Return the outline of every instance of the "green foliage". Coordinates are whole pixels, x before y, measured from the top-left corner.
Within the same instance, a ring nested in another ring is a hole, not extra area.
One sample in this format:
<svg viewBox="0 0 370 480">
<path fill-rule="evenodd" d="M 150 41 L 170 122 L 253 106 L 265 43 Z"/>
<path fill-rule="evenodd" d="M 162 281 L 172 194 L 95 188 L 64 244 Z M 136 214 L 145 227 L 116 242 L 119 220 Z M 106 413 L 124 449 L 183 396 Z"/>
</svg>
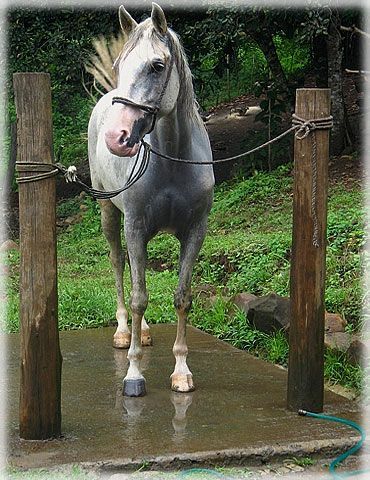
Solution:
<svg viewBox="0 0 370 480">
<path fill-rule="evenodd" d="M 308 467 L 314 465 L 315 465 L 316 461 L 309 457 L 293 457 L 292 459 L 295 464 L 302 467 Z"/>
<path fill-rule="evenodd" d="M 9 30 L 8 34 L 9 54 L 9 85 L 11 81 L 11 73 L 18 71 L 40 71 L 50 73 L 51 77 L 53 97 L 60 112 L 67 114 L 70 108 L 70 99 L 76 94 L 83 95 L 82 77 L 87 56 L 92 52 L 92 39 L 100 34 L 110 35 L 119 28 L 116 10 L 85 10 L 70 8 L 55 9 L 51 8 L 35 9 L 23 7 L 19 9 L 10 9 L 8 15 Z"/>
<path fill-rule="evenodd" d="M 87 160 L 88 156 L 87 139 L 88 121 L 94 105 L 91 100 L 81 95 L 76 94 L 71 98 L 68 113 L 62 113 L 60 109 L 56 106 L 53 111 L 54 148 L 57 161 L 67 166 L 72 164 L 77 165 Z"/>
<path fill-rule="evenodd" d="M 257 330 L 246 321 L 245 314 L 241 311 L 237 309 L 235 314 L 231 305 L 221 297 L 218 297 L 212 306 L 205 306 L 201 301 L 197 300 L 193 309 L 192 318 L 192 323 L 199 328 L 208 332 L 220 339 L 227 341 L 237 348 L 246 350 L 258 356 L 274 363 L 286 365 L 288 354 L 288 343 L 285 334 L 278 330 L 274 334 L 268 335 Z"/>
<path fill-rule="evenodd" d="M 334 188 L 329 200 L 329 205 L 327 233 L 328 237 L 327 260 L 326 307 L 328 311 L 338 312 L 348 321 L 355 324 L 357 328 L 361 327 L 360 321 L 362 302 L 362 283 L 361 279 L 363 271 L 362 262 L 363 248 L 365 244 L 364 219 L 364 209 L 362 199 L 362 194 L 359 190 L 347 191 L 343 186 L 339 185 Z"/>
<path fill-rule="evenodd" d="M 65 200 L 57 205 L 57 216 L 60 218 L 64 218 L 77 214 L 80 210 L 80 204 L 77 198 L 72 198 Z"/>
<path fill-rule="evenodd" d="M 345 387 L 353 389 L 358 392 L 362 390 L 364 382 L 364 373 L 362 369 L 359 365 L 353 365 L 349 363 L 344 353 L 343 353 L 328 349 L 325 354 L 325 361 L 324 374 L 326 379 L 330 380 L 331 383 L 344 385 Z"/>
<path fill-rule="evenodd" d="M 280 34 L 274 35 L 274 44 L 282 67 L 285 74 L 288 79 L 293 79 L 300 76 L 309 66 L 311 61 L 310 54 L 310 48 L 309 43 L 304 41 L 297 33 L 291 38 Z"/>
</svg>

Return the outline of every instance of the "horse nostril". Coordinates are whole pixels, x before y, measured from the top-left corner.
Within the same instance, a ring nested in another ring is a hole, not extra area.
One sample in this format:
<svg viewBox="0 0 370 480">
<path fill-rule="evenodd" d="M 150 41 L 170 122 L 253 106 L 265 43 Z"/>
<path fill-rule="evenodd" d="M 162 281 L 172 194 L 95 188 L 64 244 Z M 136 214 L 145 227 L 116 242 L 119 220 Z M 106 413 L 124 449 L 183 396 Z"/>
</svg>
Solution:
<svg viewBox="0 0 370 480">
<path fill-rule="evenodd" d="M 126 130 L 121 130 L 121 135 L 119 136 L 118 143 L 121 145 L 123 145 L 127 139 L 129 135 L 128 131 Z"/>
</svg>

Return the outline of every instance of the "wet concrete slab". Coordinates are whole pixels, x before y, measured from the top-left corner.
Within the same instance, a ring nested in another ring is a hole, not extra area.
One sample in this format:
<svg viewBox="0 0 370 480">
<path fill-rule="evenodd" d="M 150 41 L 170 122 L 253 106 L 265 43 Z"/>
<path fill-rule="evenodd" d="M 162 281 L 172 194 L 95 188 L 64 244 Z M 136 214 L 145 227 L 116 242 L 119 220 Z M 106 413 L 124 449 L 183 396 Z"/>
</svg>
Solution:
<svg viewBox="0 0 370 480">
<path fill-rule="evenodd" d="M 196 391 L 188 394 L 171 393 L 169 377 L 175 367 L 172 352 L 176 325 L 153 325 L 152 332 L 154 347 L 145 347 L 143 362 L 147 386 L 147 396 L 140 398 L 126 398 L 122 396 L 122 381 L 127 368 L 127 351 L 113 349 L 111 345 L 114 328 L 61 332 L 61 346 L 63 358 L 62 409 L 62 438 L 45 442 L 19 440 L 18 431 L 19 365 L 19 335 L 9 335 L 8 349 L 9 357 L 8 405 L 9 447 L 8 457 L 10 465 L 25 468 L 50 467 L 63 464 L 80 463 L 106 470 L 130 470 L 144 465 L 155 468 L 181 468 L 203 465 L 246 465 L 271 460 L 277 457 L 336 453 L 351 446 L 357 437 L 345 426 L 305 417 L 286 411 L 286 387 L 287 375 L 285 370 L 256 358 L 192 327 L 188 328 L 189 364 L 194 376 Z M 359 405 L 327 390 L 325 396 L 325 412 L 361 422 Z"/>
</svg>

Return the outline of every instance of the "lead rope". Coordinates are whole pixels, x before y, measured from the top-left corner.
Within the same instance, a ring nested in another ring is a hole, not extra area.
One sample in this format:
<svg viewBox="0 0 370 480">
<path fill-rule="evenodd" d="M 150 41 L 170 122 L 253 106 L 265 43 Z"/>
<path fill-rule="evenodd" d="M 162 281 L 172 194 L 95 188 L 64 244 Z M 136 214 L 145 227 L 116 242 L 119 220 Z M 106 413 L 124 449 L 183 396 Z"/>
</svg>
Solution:
<svg viewBox="0 0 370 480">
<path fill-rule="evenodd" d="M 317 249 L 319 246 L 317 202 L 318 170 L 317 165 L 317 144 L 315 130 L 331 129 L 333 125 L 333 120 L 332 116 L 315 119 L 306 120 L 294 114 L 292 116 L 292 127 L 270 140 L 246 152 L 226 158 L 209 161 L 193 160 L 175 157 L 161 153 L 156 150 L 148 143 L 142 139 L 135 161 L 130 173 L 127 181 L 123 187 L 117 190 L 111 191 L 102 191 L 89 187 L 78 178 L 76 166 L 71 166 L 67 168 L 58 163 L 54 164 L 46 164 L 39 162 L 16 162 L 17 172 L 23 172 L 42 171 L 42 173 L 18 178 L 17 183 L 27 183 L 50 178 L 59 174 L 64 175 L 66 182 L 72 182 L 77 183 L 88 194 L 96 199 L 109 199 L 114 197 L 131 187 L 144 175 L 149 165 L 150 157 L 152 153 L 158 157 L 174 162 L 196 165 L 210 165 L 234 161 L 258 151 L 278 141 L 295 130 L 295 138 L 298 140 L 304 140 L 311 133 L 312 145 L 312 156 L 311 165 L 313 174 L 311 210 L 313 221 L 313 244 Z M 135 173 L 142 149 L 144 149 L 143 155 L 139 167 Z"/>
<path fill-rule="evenodd" d="M 148 145 L 141 145 L 136 156 L 134 164 L 131 170 L 127 181 L 122 188 L 112 191 L 102 191 L 90 187 L 80 180 L 77 174 L 77 170 L 75 166 L 65 167 L 59 163 L 53 164 L 45 164 L 37 162 L 16 162 L 17 172 L 26 172 L 42 169 L 46 169 L 49 170 L 43 173 L 24 177 L 20 177 L 16 180 L 18 184 L 27 183 L 54 177 L 59 174 L 63 174 L 67 183 L 73 182 L 80 185 L 81 189 L 91 196 L 96 199 L 109 199 L 114 197 L 123 192 L 135 184 L 145 173 L 149 164 L 150 152 Z M 139 159 L 142 148 L 144 148 L 144 152 L 139 166 L 136 172 L 135 172 Z"/>
</svg>

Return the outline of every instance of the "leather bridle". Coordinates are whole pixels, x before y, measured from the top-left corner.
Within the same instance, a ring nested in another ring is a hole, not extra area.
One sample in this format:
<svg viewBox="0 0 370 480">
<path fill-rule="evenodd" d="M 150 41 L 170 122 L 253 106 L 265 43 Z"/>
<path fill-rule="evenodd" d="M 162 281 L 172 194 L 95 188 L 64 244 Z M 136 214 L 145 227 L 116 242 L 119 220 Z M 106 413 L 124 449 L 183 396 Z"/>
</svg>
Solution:
<svg viewBox="0 0 370 480">
<path fill-rule="evenodd" d="M 162 100 L 164 96 L 169 82 L 173 67 L 174 63 L 173 46 L 173 40 L 168 32 L 165 37 L 166 39 L 170 54 L 170 61 L 167 72 L 166 78 L 161 92 L 154 106 L 137 103 L 130 99 L 125 97 L 117 96 L 112 97 L 112 105 L 117 103 L 137 108 L 146 112 L 152 115 L 152 124 L 150 130 L 146 133 L 150 133 L 154 128 L 158 112 L 159 112 Z"/>
</svg>

